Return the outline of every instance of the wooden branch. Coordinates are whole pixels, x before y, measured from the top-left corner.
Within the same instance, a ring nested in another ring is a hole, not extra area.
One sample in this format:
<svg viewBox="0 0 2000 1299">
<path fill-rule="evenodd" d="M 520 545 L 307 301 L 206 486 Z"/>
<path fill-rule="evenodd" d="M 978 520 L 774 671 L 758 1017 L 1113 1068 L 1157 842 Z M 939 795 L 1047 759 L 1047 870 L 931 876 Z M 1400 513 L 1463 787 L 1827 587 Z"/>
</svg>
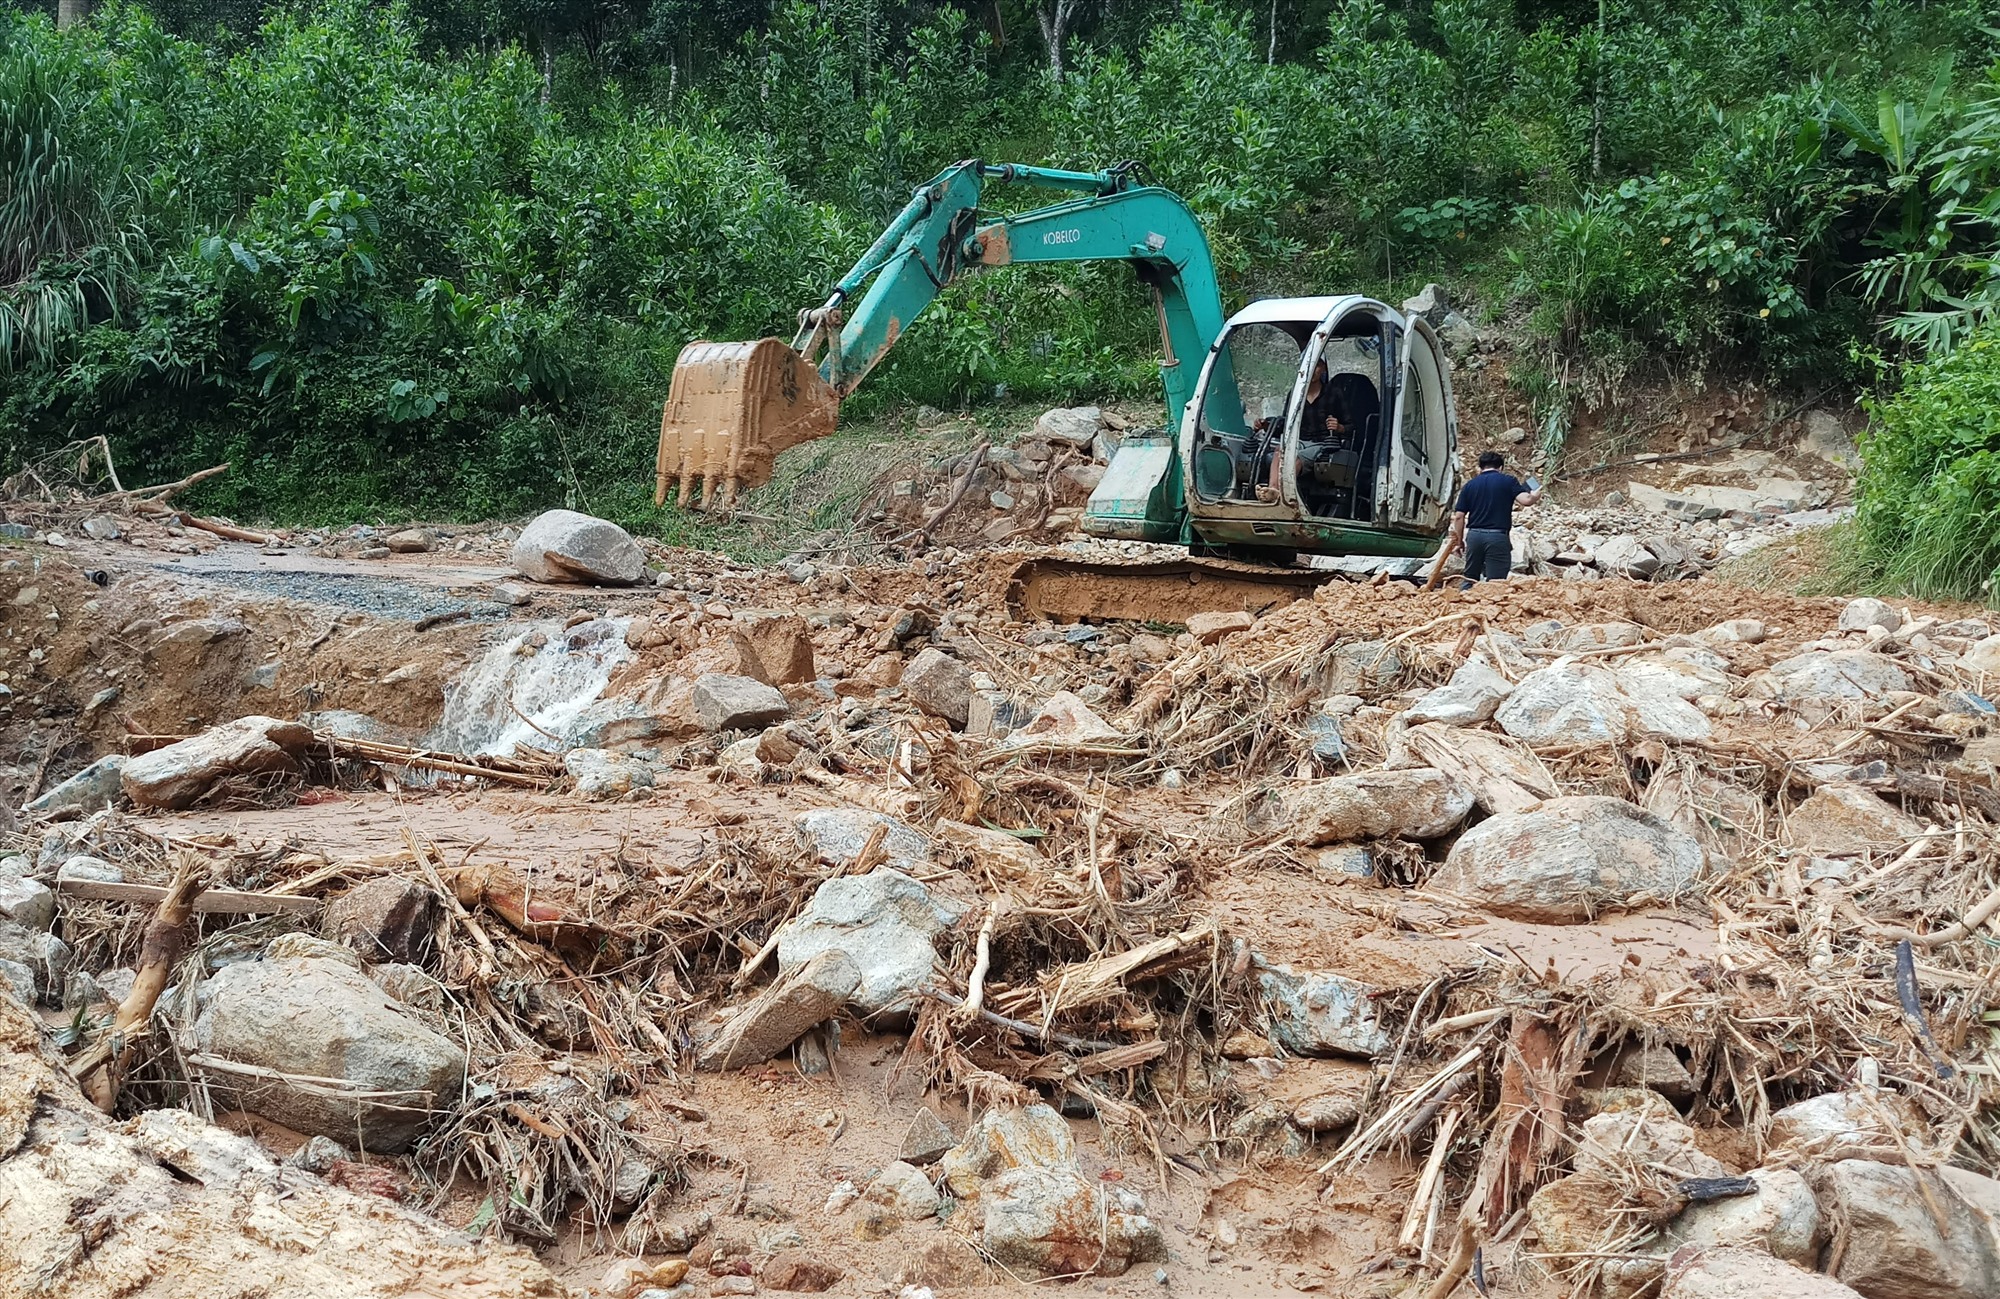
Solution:
<svg viewBox="0 0 2000 1299">
<path fill-rule="evenodd" d="M 149 487 L 118 491 L 95 498 L 93 504 L 101 506 L 128 499 L 136 508 L 157 507 L 173 496 L 191 487 L 228 471 L 231 466 L 226 462 L 217 466 L 202 470 L 174 482 Z"/>
<path fill-rule="evenodd" d="M 380 765 L 397 765 L 468 776 L 539 789 L 549 784 L 557 773 L 553 766 L 546 770 L 518 760 L 484 755 L 439 754 L 426 750 L 387 742 L 320 734 L 316 740 L 335 756 L 371 762 Z"/>
<path fill-rule="evenodd" d="M 967 495 L 990 448 L 990 442 L 982 442 L 972 454 L 970 463 L 948 498 L 922 526 L 897 538 L 891 544 L 902 544 L 908 542 L 927 543 L 935 530 Z"/>
<path fill-rule="evenodd" d="M 1126 977 L 1158 973 L 1175 958 L 1216 937 L 1216 923 L 1211 920 L 1178 933 L 1159 938 L 1120 953 L 1093 958 L 1044 975 L 1034 987 L 1009 996 L 1007 1009 L 1017 1011 L 1045 997 L 1050 1015 L 1092 1005 L 1122 993 Z"/>
<path fill-rule="evenodd" d="M 176 873 L 145 932 L 133 987 L 117 1009 L 111 1029 L 71 1064 L 71 1071 L 85 1095 L 106 1114 L 115 1107 L 124 1074 L 149 1023 L 152 1012 L 185 948 L 196 901 L 206 889 L 209 861 L 198 854 L 184 851 L 177 854 Z"/>
<path fill-rule="evenodd" d="M 979 1018 L 1032 1039 L 1046 1042 L 1074 1051 L 1097 1053 L 1118 1050 L 1120 1044 L 1082 1039 L 1058 1031 L 1004 1016 L 983 1009 L 977 1012 Z M 958 1008 L 964 1004 L 959 998 L 941 989 L 932 986 L 922 989 L 922 993 L 949 1007 Z"/>
<path fill-rule="evenodd" d="M 315 898 L 226 890 L 204 890 L 192 901 L 193 912 L 205 914 L 315 914 L 321 909 L 322 903 Z M 170 895 L 170 888 L 146 884 L 87 880 L 58 880 L 56 890 L 60 895 L 86 900 L 163 904 Z"/>
<path fill-rule="evenodd" d="M 971 1016 L 976 1016 L 984 1008 L 985 982 L 991 963 L 991 941 L 997 918 L 1004 905 L 1004 895 L 997 895 L 989 904 L 977 935 L 975 963 L 968 980 L 968 994 L 961 1010 Z"/>
</svg>

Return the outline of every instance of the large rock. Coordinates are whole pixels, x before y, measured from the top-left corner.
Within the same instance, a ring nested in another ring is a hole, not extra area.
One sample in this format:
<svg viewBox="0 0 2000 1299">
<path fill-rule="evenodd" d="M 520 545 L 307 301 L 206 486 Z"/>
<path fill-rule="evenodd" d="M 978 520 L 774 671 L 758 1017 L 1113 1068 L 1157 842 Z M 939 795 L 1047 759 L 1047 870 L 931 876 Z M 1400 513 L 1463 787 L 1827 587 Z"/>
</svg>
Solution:
<svg viewBox="0 0 2000 1299">
<path fill-rule="evenodd" d="M 1706 1251 L 1691 1248 L 1676 1254 L 1668 1266 L 1666 1282 L 1659 1299 L 1863 1299 L 1854 1289 L 1832 1278 L 1801 1268 L 1755 1248 L 1730 1247 Z"/>
<path fill-rule="evenodd" d="M 1749 694 L 1791 703 L 1845 704 L 1879 697 L 1886 692 L 1909 690 L 1910 678 L 1895 661 L 1884 655 L 1865 650 L 1814 651 L 1784 659 L 1750 679 Z"/>
<path fill-rule="evenodd" d="M 0 1200 L 0 1294 L 48 1299 L 173 1299 L 228 1295 L 278 1299 L 359 1299 L 424 1293 L 482 1299 L 549 1299 L 563 1288 L 526 1250 L 473 1237 L 379 1196 L 351 1191 L 278 1165 L 250 1139 L 204 1124 L 183 1110 L 155 1110 L 123 1123 L 99 1112 L 82 1097 L 58 1054 L 41 1046 L 45 1035 L 29 1013 L 0 992 Z"/>
<path fill-rule="evenodd" d="M 1640 1098 L 1594 1114 L 1582 1123 L 1573 1160 L 1577 1173 L 1606 1175 L 1614 1181 L 1634 1167 L 1654 1167 L 1686 1177 L 1714 1178 L 1728 1175 L 1726 1167 L 1699 1148 L 1696 1133 L 1663 1098 L 1652 1092 L 1625 1088 Z"/>
<path fill-rule="evenodd" d="M 429 963 L 437 928 L 445 914 L 442 900 L 435 891 L 416 881 L 393 877 L 380 877 L 363 883 L 327 905 L 322 924 L 327 937 L 354 950 L 370 963 L 392 962 L 421 966 Z"/>
<path fill-rule="evenodd" d="M 314 738 L 312 730 L 300 723 L 253 715 L 220 725 L 201 734 L 127 760 L 120 774 L 125 795 L 140 806 L 179 809 L 191 806 L 223 778 L 237 775 L 298 774 L 301 757 Z"/>
<path fill-rule="evenodd" d="M 697 1068 L 720 1071 L 761 1063 L 777 1055 L 813 1027 L 834 1015 L 860 985 L 861 972 L 846 950 L 834 949 L 822 952 L 782 975 L 746 1006 L 736 1009 L 720 1031 L 701 1047 L 697 1055 Z"/>
<path fill-rule="evenodd" d="M 1089 448 L 1095 440 L 1104 422 L 1102 409 L 1094 405 L 1070 408 L 1058 408 L 1047 411 L 1038 419 L 1034 429 L 1035 436 L 1052 443 L 1062 443 L 1077 449 Z"/>
<path fill-rule="evenodd" d="M 1402 311 L 1406 317 L 1420 317 L 1434 328 L 1441 326 L 1452 309 L 1449 293 L 1442 285 L 1428 282 L 1419 293 L 1402 301 Z"/>
<path fill-rule="evenodd" d="M 987 1256 L 1003 1267 L 1030 1269 L 1049 1276 L 1122 1275 L 1133 1263 L 1165 1260 L 1166 1250 L 1160 1231 L 1145 1215 L 1141 1197 L 1117 1184 L 1085 1180 L 1076 1170 L 1021 1167 L 1000 1174 L 981 1191 L 981 1243 Z"/>
<path fill-rule="evenodd" d="M 1873 1087 L 1821 1094 L 1784 1107 L 1773 1114 L 1766 1140 L 1767 1147 L 1799 1162 L 1827 1163 L 1856 1158 L 1895 1161 L 1902 1159 L 1906 1143 L 1928 1145 L 1931 1127 L 1921 1110 L 1903 1094 Z"/>
<path fill-rule="evenodd" d="M 1258 983 L 1267 1017 L 1269 1038 L 1293 1054 L 1312 1056 L 1334 1055 L 1371 1058 L 1389 1049 L 1394 1041 L 1379 1018 L 1367 985 L 1332 971 L 1302 971 L 1280 964 L 1259 967 Z"/>
<path fill-rule="evenodd" d="M 789 706 L 782 693 L 772 686 L 750 677 L 710 673 L 699 677 L 693 684 L 691 695 L 692 712 L 698 725 L 710 733 L 766 726 L 783 719 L 789 714 Z"/>
<path fill-rule="evenodd" d="M 1058 691 L 1047 699 L 1034 717 L 1008 735 L 1003 744 L 1007 747 L 1046 746 L 1060 747 L 1115 743 L 1125 739 L 1122 733 L 1101 718 L 1078 696 L 1068 691 Z"/>
<path fill-rule="evenodd" d="M 467 1058 L 457 1045 L 413 1019 L 359 969 L 346 949 L 309 940 L 288 949 L 307 953 L 313 943 L 330 951 L 240 962 L 223 967 L 197 989 L 200 1009 L 190 1037 L 193 1050 L 246 1068 L 235 1072 L 214 1065 L 204 1071 L 220 1102 L 258 1114 L 304 1133 L 323 1135 L 381 1154 L 408 1150 L 435 1114 L 457 1105 Z M 366 1098 L 343 1097 L 341 1090 L 374 1093 Z M 293 1085 L 287 1077 L 313 1080 Z"/>
<path fill-rule="evenodd" d="M 1822 1189 L 1834 1217 L 1846 1224 L 1846 1245 L 1833 1275 L 1869 1299 L 1989 1299 L 2000 1294 L 2000 1183 L 1963 1169 L 1947 1166 L 1932 1171 L 1864 1160 L 1844 1160 L 1828 1169 Z M 1941 1233 L 1932 1205 L 1942 1211 L 1947 1229 Z"/>
<path fill-rule="evenodd" d="M 1819 1209 L 1810 1186 L 1801 1174 L 1791 1169 L 1769 1168 L 1752 1170 L 1747 1176 L 1757 1185 L 1755 1193 L 1690 1205 L 1665 1230 L 1665 1244 L 1674 1248 L 1691 1245 L 1704 1251 L 1730 1246 L 1752 1246 L 1766 1250 L 1775 1257 L 1811 1268 L 1817 1256 L 1822 1234 Z"/>
<path fill-rule="evenodd" d="M 1645 543 L 1632 536 L 1618 536 L 1610 539 L 1595 547 L 1593 557 L 1596 566 L 1602 570 L 1616 575 L 1639 579 L 1649 578 L 1661 568 L 1661 560 Z"/>
<path fill-rule="evenodd" d="M 566 753 L 563 760 L 565 772 L 573 779 L 575 791 L 579 796 L 590 799 L 609 799 L 623 797 L 638 789 L 650 788 L 655 782 L 651 765 L 629 754 L 609 749 L 575 748 Z"/>
<path fill-rule="evenodd" d="M 1396 837 L 1422 840 L 1436 838 L 1456 828 L 1473 807 L 1473 793 L 1438 770 L 1422 767 L 1398 770 L 1379 770 L 1321 780 L 1289 790 L 1283 798 L 1287 826 L 1307 845 L 1372 838 Z"/>
<path fill-rule="evenodd" d="M 1821 786 L 1785 819 L 1785 842 L 1795 849 L 1821 856 L 1856 854 L 1873 849 L 1897 848 L 1923 832 L 1923 826 L 1864 786 L 1837 782 Z"/>
<path fill-rule="evenodd" d="M 1431 690 L 1419 698 L 1402 716 L 1410 725 L 1433 722 L 1451 726 L 1472 726 L 1490 719 L 1515 687 L 1481 654 L 1474 654 L 1456 669 L 1448 682 Z"/>
<path fill-rule="evenodd" d="M 853 995 L 853 1004 L 865 1014 L 912 1010 L 919 988 L 939 977 L 935 938 L 963 915 L 963 905 L 937 896 L 913 879 L 885 866 L 864 875 L 836 877 L 821 884 L 804 910 L 779 930 L 777 952 L 781 970 L 800 966 L 826 950 L 846 950 L 860 970 L 860 982 Z"/>
<path fill-rule="evenodd" d="M 2000 634 L 1981 638 L 1960 655 L 1958 665 L 1962 670 L 1986 677 L 2000 677 Z"/>
<path fill-rule="evenodd" d="M 121 777 L 126 757 L 114 754 L 98 759 L 28 803 L 23 810 L 30 817 L 53 818 L 88 814 L 114 804 L 122 793 Z"/>
<path fill-rule="evenodd" d="M 921 832 L 886 814 L 859 809 L 844 808 L 838 809 L 812 809 L 798 814 L 792 823 L 800 841 L 811 845 L 819 862 L 844 867 L 854 862 L 877 826 L 886 827 L 881 847 L 888 863 L 906 871 L 928 865 L 932 859 L 931 843 Z"/>
<path fill-rule="evenodd" d="M 923 713 L 943 719 L 963 729 L 969 720 L 973 689 L 971 671 L 962 662 L 932 646 L 922 651 L 905 668 L 900 685 L 911 702 Z"/>
<path fill-rule="evenodd" d="M 644 578 L 644 554 L 628 533 L 613 523 L 577 512 L 562 509 L 543 512 L 525 527 L 511 549 L 510 561 L 525 576 L 537 582 L 631 585 Z"/>
<path fill-rule="evenodd" d="M 748 673 L 771 686 L 809 683 L 817 677 L 812 641 L 804 618 L 796 614 L 766 613 L 737 614 L 731 625 L 731 637 Z"/>
<path fill-rule="evenodd" d="M 1491 814 L 1520 810 L 1559 794 L 1557 784 L 1530 747 L 1518 740 L 1486 730 L 1451 727 L 1434 721 L 1391 731 L 1387 768 L 1428 767 L 1440 770 L 1471 791 L 1478 807 Z"/>
<path fill-rule="evenodd" d="M 1556 798 L 1522 811 L 1495 816 L 1470 829 L 1453 846 L 1444 865 L 1430 878 L 1430 889 L 1456 894 L 1505 917 L 1545 923 L 1578 923 L 1610 908 L 1671 899 L 1692 886 L 1704 870 L 1705 854 L 1699 843 L 1683 831 L 1621 799 L 1599 796 Z"/>
<path fill-rule="evenodd" d="M 1892 632 L 1901 627 L 1902 619 L 1897 610 L 1886 602 L 1872 597 L 1862 597 L 1848 602 L 1840 616 L 1837 627 L 1842 631 L 1866 631 L 1877 628 Z"/>
<path fill-rule="evenodd" d="M 47 886 L 33 879 L 13 876 L 0 876 L 0 917 L 29 930 L 46 930 L 53 924 L 56 912 L 56 896 Z"/>
<path fill-rule="evenodd" d="M 1025 1167 L 1064 1170 L 1076 1167 L 1075 1140 L 1067 1124 L 1054 1109 L 1044 1104 L 1032 1104 L 1020 1109 L 989 1108 L 970 1128 L 963 1139 L 939 1159 L 939 1171 L 947 1187 L 962 1200 L 977 1197 L 986 1181 L 1010 1169 Z"/>
<path fill-rule="evenodd" d="M 1706 739 L 1712 730 L 1709 721 L 1695 706 L 1646 682 L 1625 680 L 1614 670 L 1594 663 L 1561 660 L 1522 679 L 1495 712 L 1495 720 L 1507 734 L 1536 745 L 1601 746 L 1648 735 L 1683 742 Z"/>
</svg>

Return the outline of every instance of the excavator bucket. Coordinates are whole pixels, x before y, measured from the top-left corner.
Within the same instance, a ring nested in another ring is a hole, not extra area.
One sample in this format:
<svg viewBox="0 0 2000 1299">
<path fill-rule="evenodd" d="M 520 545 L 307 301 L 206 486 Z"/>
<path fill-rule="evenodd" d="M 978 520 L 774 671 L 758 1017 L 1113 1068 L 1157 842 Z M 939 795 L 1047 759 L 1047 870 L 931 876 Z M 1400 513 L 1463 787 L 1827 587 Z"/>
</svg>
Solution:
<svg viewBox="0 0 2000 1299">
<path fill-rule="evenodd" d="M 679 480 L 678 505 L 688 506 L 697 478 L 703 480 L 702 508 L 716 504 L 719 489 L 721 509 L 732 508 L 738 490 L 768 482 L 779 454 L 790 447 L 831 434 L 835 430 L 840 399 L 810 363 L 777 337 L 747 342 L 692 342 L 680 353 L 663 415 L 656 464 L 656 506 L 664 503 L 670 481 Z"/>
</svg>

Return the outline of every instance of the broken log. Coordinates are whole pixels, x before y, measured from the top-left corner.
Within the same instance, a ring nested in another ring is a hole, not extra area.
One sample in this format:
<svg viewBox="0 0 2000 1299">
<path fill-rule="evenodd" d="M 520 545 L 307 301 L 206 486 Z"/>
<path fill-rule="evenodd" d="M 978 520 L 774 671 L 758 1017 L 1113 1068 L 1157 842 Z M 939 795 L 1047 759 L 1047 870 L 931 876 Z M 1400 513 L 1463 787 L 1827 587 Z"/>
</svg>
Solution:
<svg viewBox="0 0 2000 1299">
<path fill-rule="evenodd" d="M 106 1114 L 114 1109 L 125 1073 L 146 1031 L 155 1005 L 186 948 L 194 905 L 206 887 L 209 862 L 195 852 L 177 853 L 176 872 L 143 936 L 140 958 L 131 990 L 117 1008 L 112 1025 L 69 1068 L 88 1099 Z"/>
<path fill-rule="evenodd" d="M 323 904 L 318 899 L 299 896 L 225 890 L 203 890 L 192 902 L 195 913 L 240 915 L 281 914 L 311 915 L 318 912 Z M 169 887 L 143 884 L 86 880 L 58 880 L 56 890 L 59 895 L 85 900 L 148 903 L 157 906 L 165 902 L 171 891 Z"/>
</svg>

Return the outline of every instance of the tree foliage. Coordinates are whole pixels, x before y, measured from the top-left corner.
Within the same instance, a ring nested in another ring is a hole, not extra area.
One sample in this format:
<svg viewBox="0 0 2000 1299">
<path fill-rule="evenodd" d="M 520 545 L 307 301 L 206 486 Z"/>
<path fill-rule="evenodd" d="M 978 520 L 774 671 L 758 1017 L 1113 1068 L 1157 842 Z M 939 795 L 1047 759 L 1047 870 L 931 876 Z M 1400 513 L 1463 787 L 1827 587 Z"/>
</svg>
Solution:
<svg viewBox="0 0 2000 1299">
<path fill-rule="evenodd" d="M 1111 4 L 1002 1 L 975 9 L 877 0 L 617 0 L 417 0 L 264 7 L 254 0 L 114 0 L 67 32 L 38 10 L 0 10 L 0 408 L 11 455 L 106 431 L 124 460 L 162 475 L 227 458 L 242 468 L 216 485 L 218 506 L 318 520 L 406 512 L 498 515 L 554 501 L 632 512 L 674 356 L 688 339 L 786 333 L 920 181 L 974 155 L 1091 169 L 1129 158 L 1188 198 L 1211 234 L 1231 306 L 1255 294 L 1361 288 L 1386 296 L 1428 277 L 1471 282 L 1489 308 L 1516 312 L 1540 346 L 1547 405 L 1594 399 L 1635 369 L 1745 364 L 1776 373 L 1866 379 L 1963 345 L 2000 304 L 2000 46 L 1985 6 L 1966 0 L 1308 0 Z M 976 276 L 920 320 L 859 400 L 958 403 L 1006 390 L 1055 399 L 1148 388 L 1154 332 L 1144 293 L 1120 267 Z M 1041 41 L 1064 29 L 1060 61 Z"/>
</svg>

